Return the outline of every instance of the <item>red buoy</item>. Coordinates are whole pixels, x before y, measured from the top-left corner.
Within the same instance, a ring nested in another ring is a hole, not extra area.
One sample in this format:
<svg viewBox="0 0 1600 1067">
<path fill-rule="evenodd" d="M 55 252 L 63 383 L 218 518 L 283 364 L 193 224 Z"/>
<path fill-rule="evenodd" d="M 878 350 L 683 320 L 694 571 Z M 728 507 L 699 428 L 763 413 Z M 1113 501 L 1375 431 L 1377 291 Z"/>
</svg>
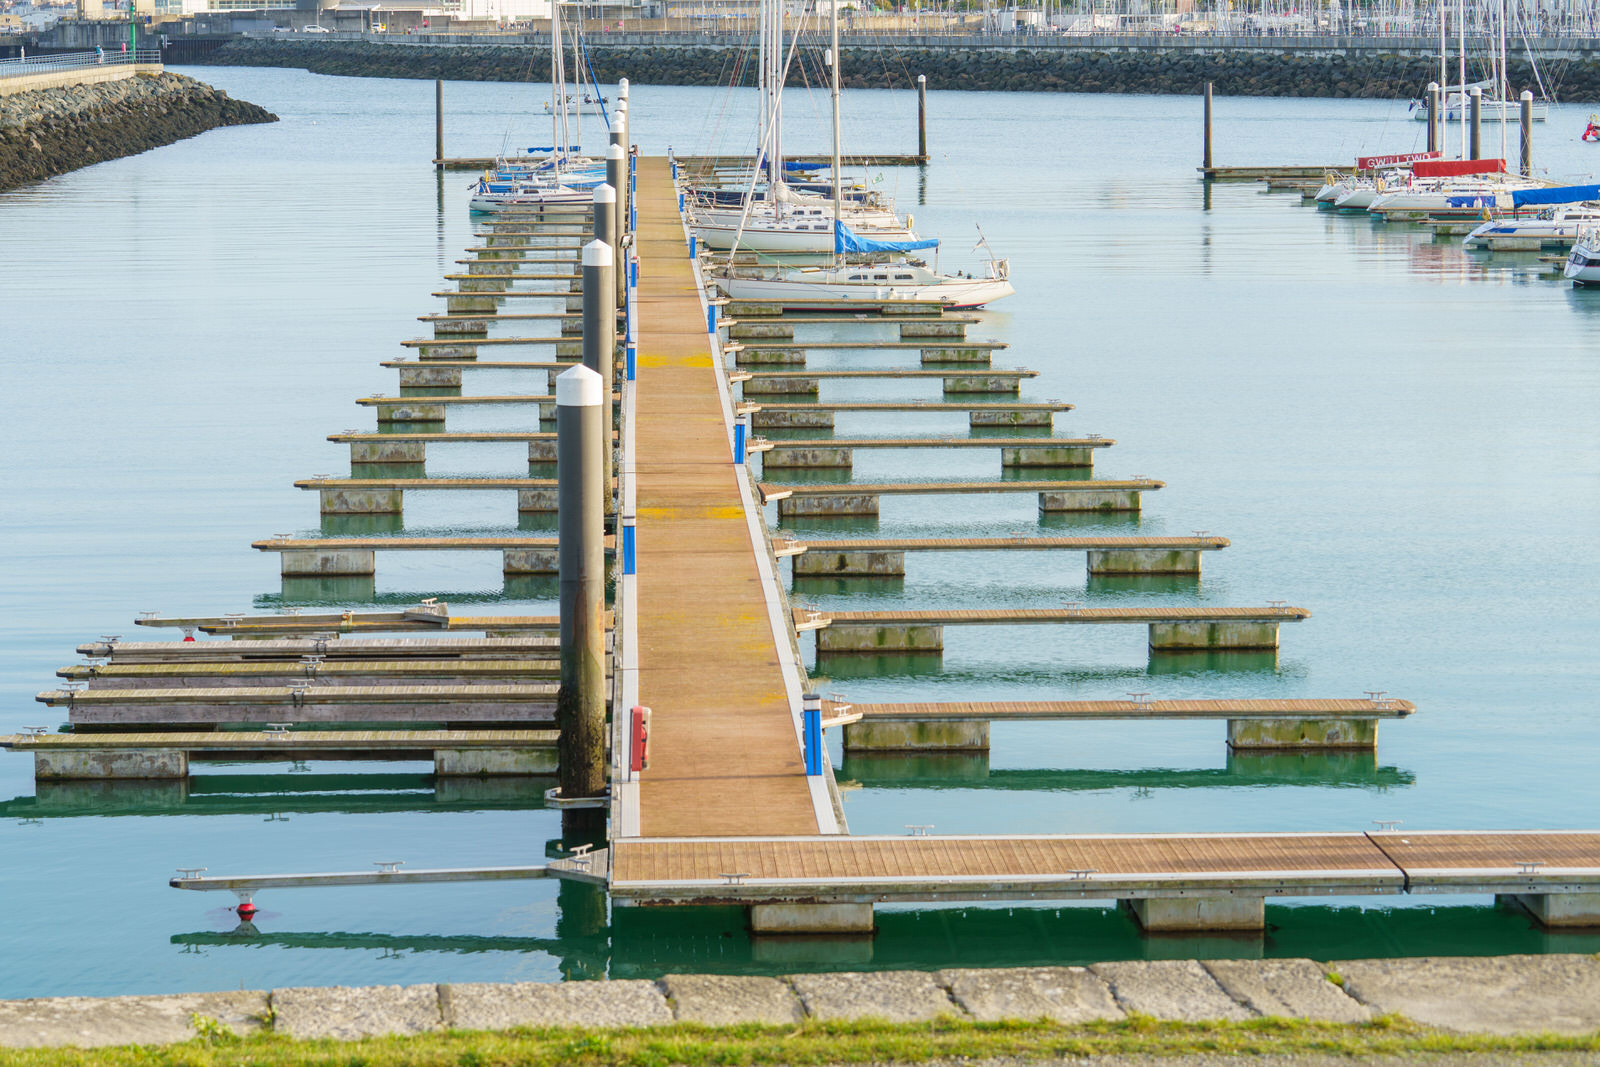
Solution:
<svg viewBox="0 0 1600 1067">
<path fill-rule="evenodd" d="M 248 922 L 252 920 L 259 910 L 250 900 L 244 900 L 236 907 L 236 912 L 241 921 Z"/>
</svg>

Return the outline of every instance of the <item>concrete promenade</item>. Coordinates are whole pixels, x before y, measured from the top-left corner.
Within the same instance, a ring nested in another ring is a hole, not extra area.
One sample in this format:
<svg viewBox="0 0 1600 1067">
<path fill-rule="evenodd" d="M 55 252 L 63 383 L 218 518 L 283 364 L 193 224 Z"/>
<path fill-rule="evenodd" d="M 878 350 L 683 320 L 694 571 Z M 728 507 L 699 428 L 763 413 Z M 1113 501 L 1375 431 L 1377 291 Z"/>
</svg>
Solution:
<svg viewBox="0 0 1600 1067">
<path fill-rule="evenodd" d="M 99 65 L 60 70 L 51 70 L 0 78 L 0 97 L 38 90 L 119 81 L 142 75 L 160 75 L 165 69 L 160 62 L 131 64 Z"/>
<path fill-rule="evenodd" d="M 1290 1018 L 1356 1024 L 1391 1013 L 1446 1032 L 1497 1034 L 1590 1034 L 1600 1031 L 1600 959 L 1587 954 L 1326 961 L 1299 959 L 1162 960 L 1101 963 L 1088 966 L 802 974 L 782 976 L 668 975 L 661 979 L 554 983 L 474 984 L 309 988 L 102 998 L 68 997 L 0 1002 L 0 1048 L 176 1043 L 193 1038 L 195 1016 L 216 1020 L 241 1035 L 269 1029 L 295 1038 L 352 1040 L 372 1036 L 521 1027 L 641 1028 L 687 1023 L 721 1026 L 877 1019 L 888 1022 L 1046 1020 L 1068 1025 L 1141 1016 L 1180 1022 Z"/>
</svg>

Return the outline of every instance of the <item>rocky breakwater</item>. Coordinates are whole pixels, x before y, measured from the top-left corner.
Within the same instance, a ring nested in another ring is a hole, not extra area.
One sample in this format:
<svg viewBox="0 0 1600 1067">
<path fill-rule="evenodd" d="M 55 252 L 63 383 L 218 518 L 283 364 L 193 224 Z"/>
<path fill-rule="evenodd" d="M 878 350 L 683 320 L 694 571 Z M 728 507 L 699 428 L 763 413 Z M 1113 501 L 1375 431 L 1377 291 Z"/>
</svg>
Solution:
<svg viewBox="0 0 1600 1067">
<path fill-rule="evenodd" d="M 0 97 L 0 191 L 97 163 L 138 153 L 196 135 L 216 127 L 278 121 L 276 116 L 259 106 L 230 98 L 228 94 L 190 78 L 174 74 L 142 75 L 113 82 L 29 91 Z"/>
<path fill-rule="evenodd" d="M 953 44 L 943 47 L 843 47 L 843 83 L 851 88 L 909 88 L 922 73 L 932 89 L 1193 94 L 1209 80 L 1220 95 L 1403 99 L 1416 97 L 1437 73 L 1437 58 L 1431 55 L 1399 55 L 1374 49 L 1342 51 L 1299 49 L 1287 43 L 1245 48 L 1164 47 L 1091 48 L 1060 42 L 1034 48 Z M 549 62 L 544 48 L 524 46 L 429 46 L 347 42 L 236 40 L 208 55 L 204 63 L 298 67 L 324 74 L 522 82 Z M 602 82 L 625 76 L 637 84 L 719 85 L 738 69 L 744 84 L 754 84 L 754 65 L 737 63 L 745 48 L 718 44 L 615 45 L 591 39 L 588 56 Z M 1600 100 L 1600 61 L 1560 60 L 1559 96 L 1574 100 Z M 1510 74 L 1514 89 L 1538 84 L 1526 60 L 1512 60 Z"/>
</svg>

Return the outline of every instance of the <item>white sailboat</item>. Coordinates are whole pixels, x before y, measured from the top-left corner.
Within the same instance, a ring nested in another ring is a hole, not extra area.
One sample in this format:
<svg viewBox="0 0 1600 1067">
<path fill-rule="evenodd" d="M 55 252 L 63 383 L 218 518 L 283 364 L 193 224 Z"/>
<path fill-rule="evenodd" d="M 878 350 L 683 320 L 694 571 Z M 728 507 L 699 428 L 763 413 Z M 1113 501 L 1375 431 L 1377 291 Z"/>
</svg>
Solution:
<svg viewBox="0 0 1600 1067">
<path fill-rule="evenodd" d="M 510 169 L 506 175 L 490 172 L 477 182 L 469 199 L 469 210 L 474 213 L 491 214 L 507 212 L 523 212 L 548 206 L 592 204 L 593 189 L 604 181 L 604 171 L 595 169 L 595 161 L 577 158 L 574 146 L 581 143 L 581 118 L 569 125 L 568 101 L 558 1 L 552 0 L 550 21 L 551 39 L 551 100 L 547 106 L 552 122 L 552 146 L 548 170 L 531 174 L 521 166 Z"/>
<path fill-rule="evenodd" d="M 1471 89 L 1480 89 L 1480 113 L 1482 122 L 1520 124 L 1520 100 L 1501 98 L 1495 90 L 1492 81 L 1484 80 L 1465 87 L 1456 86 L 1449 89 L 1442 109 L 1445 123 L 1460 123 L 1470 119 Z M 1546 100 L 1536 99 L 1531 104 L 1531 117 L 1533 122 L 1546 122 L 1548 117 L 1549 105 Z M 1412 100 L 1414 120 L 1426 122 L 1428 117 L 1425 102 Z"/>
<path fill-rule="evenodd" d="M 938 246 L 936 240 L 880 241 L 855 233 L 844 221 L 841 169 L 838 4 L 832 3 L 829 62 L 832 121 L 832 249 L 836 257 L 834 265 L 823 267 L 736 268 L 730 263 L 715 277 L 716 284 L 732 298 L 790 301 L 809 308 L 832 306 L 846 308 L 863 301 L 940 301 L 953 308 L 976 308 L 1013 294 L 1007 261 L 991 258 L 987 276 L 940 273 L 923 263 L 903 260 L 850 264 L 842 258 L 851 254 L 886 256 Z M 776 171 L 768 182 L 778 182 Z"/>
</svg>

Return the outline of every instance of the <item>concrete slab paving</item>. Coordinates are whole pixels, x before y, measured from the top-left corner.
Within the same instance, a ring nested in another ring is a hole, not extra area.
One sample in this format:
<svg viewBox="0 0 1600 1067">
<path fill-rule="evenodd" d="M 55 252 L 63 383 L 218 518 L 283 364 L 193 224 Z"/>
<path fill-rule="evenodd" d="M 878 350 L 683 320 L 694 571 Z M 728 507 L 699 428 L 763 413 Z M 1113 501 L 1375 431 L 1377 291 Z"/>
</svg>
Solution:
<svg viewBox="0 0 1600 1067">
<path fill-rule="evenodd" d="M 1093 965 L 1088 969 L 1107 981 L 1118 1004 L 1127 1012 L 1143 1014 L 1166 1020 L 1197 1021 L 1217 1019 L 1240 1020 L 1255 1017 L 1253 1013 L 1235 1001 L 1199 963 L 1193 960 L 1107 962 Z"/>
<path fill-rule="evenodd" d="M 440 1029 L 442 1025 L 437 985 L 428 984 L 407 986 L 344 987 L 304 987 L 273 990 L 271 995 L 275 1031 L 297 1038 L 328 1038 L 351 1040 L 369 1036 L 416 1034 Z"/>
<path fill-rule="evenodd" d="M 24 1048 L 70 1046 L 86 1048 L 131 1044 L 163 1044 L 187 1041 L 196 1035 L 191 1021 L 195 1014 L 218 1020 L 240 1036 L 263 1029 L 268 1011 L 268 994 L 263 991 L 114 997 L 63 997 L 0 1001 L 0 1048 Z"/>
<path fill-rule="evenodd" d="M 1398 1013 L 1420 1023 L 1450 1030 L 1507 1034 L 1548 1032 L 1585 1033 L 1600 1030 L 1600 958 L 1581 955 L 1515 955 L 1490 957 L 1429 957 L 1329 962 L 1326 967 L 1344 978 L 1344 991 L 1379 1013 Z"/>
<path fill-rule="evenodd" d="M 675 1020 L 665 996 L 656 983 L 638 979 L 598 982 L 488 984 L 484 983 L 455 984 L 446 987 L 442 998 L 448 1005 L 450 1027 L 465 1030 L 492 1030 L 520 1027 L 576 1026 L 581 1027 L 643 1027 L 669 1024 Z"/>
<path fill-rule="evenodd" d="M 1117 1004 L 1105 980 L 1083 967 L 1031 967 L 1027 968 L 953 969 L 940 972 L 938 977 L 949 989 L 953 1001 L 968 1014 L 981 1021 L 1049 1019 L 1067 1024 L 1124 1017 L 1124 1012 Z"/>
<path fill-rule="evenodd" d="M 845 1020 L 877 1018 L 893 1022 L 929 1021 L 943 1015 L 959 1017 L 962 1013 L 933 974 L 924 972 L 901 971 L 897 972 L 850 972 L 785 976 L 800 996 L 808 1016 L 821 1020 Z"/>
<path fill-rule="evenodd" d="M 667 975 L 659 983 L 670 1000 L 677 1021 L 710 1025 L 731 1025 L 745 1023 L 758 1023 L 778 1025 L 799 1022 L 804 1014 L 798 995 L 790 985 L 777 979 L 765 977 L 718 975 Z"/>
<path fill-rule="evenodd" d="M 1350 1023 L 1364 1022 L 1371 1017 L 1372 1011 L 1327 978 L 1327 967 L 1308 959 L 1236 959 L 1203 961 L 1202 966 L 1234 1000 L 1260 1015 Z"/>
</svg>

